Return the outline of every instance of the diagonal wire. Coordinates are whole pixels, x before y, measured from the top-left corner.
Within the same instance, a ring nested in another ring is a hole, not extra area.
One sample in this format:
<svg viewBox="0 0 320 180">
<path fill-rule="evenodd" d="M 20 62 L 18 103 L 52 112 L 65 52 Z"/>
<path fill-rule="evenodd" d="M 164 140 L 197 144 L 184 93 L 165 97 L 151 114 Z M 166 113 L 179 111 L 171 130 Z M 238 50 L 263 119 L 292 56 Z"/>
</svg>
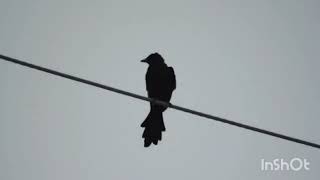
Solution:
<svg viewBox="0 0 320 180">
<path fill-rule="evenodd" d="M 186 108 L 162 101 L 146 97 L 129 92 L 112 87 L 88 80 L 57 71 L 36 65 L 6 56 L 0 54 L 0 59 L 34 69 L 41 71 L 58 76 L 75 81 L 82 83 L 100 88 L 117 93 L 135 98 L 153 103 L 188 113 L 207 118 L 213 120 L 225 123 L 231 125 L 246 129 L 260 133 L 268 135 L 279 138 L 308 146 L 320 149 L 320 145 L 315 143 L 300 139 L 281 134 L 274 132 L 262 129 L 248 125 L 229 120 L 201 112 Z"/>
</svg>

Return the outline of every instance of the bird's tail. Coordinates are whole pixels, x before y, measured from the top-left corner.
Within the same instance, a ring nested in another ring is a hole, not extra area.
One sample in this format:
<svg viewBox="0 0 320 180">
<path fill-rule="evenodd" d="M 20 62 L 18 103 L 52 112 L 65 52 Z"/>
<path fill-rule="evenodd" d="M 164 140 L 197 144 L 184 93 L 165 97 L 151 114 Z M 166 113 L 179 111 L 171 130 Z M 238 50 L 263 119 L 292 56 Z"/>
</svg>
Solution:
<svg viewBox="0 0 320 180">
<path fill-rule="evenodd" d="M 149 147 L 151 144 L 152 143 L 156 145 L 162 138 L 162 131 L 165 131 L 165 128 L 163 120 L 163 116 L 161 111 L 151 110 L 144 122 L 140 126 L 145 128 L 142 136 L 144 139 L 144 147 Z"/>
</svg>

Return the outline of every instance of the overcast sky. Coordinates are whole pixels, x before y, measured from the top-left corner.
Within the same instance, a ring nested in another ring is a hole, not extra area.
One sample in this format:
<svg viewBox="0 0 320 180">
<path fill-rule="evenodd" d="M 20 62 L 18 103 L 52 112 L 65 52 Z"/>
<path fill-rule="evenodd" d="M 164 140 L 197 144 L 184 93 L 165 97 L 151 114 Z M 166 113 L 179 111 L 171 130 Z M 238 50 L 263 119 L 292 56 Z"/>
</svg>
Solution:
<svg viewBox="0 0 320 180">
<path fill-rule="evenodd" d="M 147 66 L 138 61 L 154 52 L 162 54 L 167 64 L 174 67 L 177 79 L 177 88 L 173 95 L 172 103 L 181 106 L 310 141 L 320 144 L 320 70 L 320 22 L 320 2 L 315 0 L 259 0 L 225 1 L 209 0 L 205 1 L 149 0 L 138 1 L 106 0 L 0 0 L 0 54 L 20 59 L 142 95 L 146 95 L 144 77 Z M 284 179 L 296 180 L 300 179 L 317 180 L 320 176 L 320 150 L 224 124 L 170 109 L 165 112 L 164 117 L 167 131 L 159 145 L 144 149 L 140 124 L 149 112 L 148 103 L 9 63 L 0 60 L 0 180 L 59 180 L 116 179 L 179 179 L 183 180 L 206 179 L 232 179 L 255 180 Z M 274 172 L 261 170 L 261 158 L 270 161 L 277 158 L 289 160 L 295 157 L 309 160 L 311 170 Z"/>
</svg>

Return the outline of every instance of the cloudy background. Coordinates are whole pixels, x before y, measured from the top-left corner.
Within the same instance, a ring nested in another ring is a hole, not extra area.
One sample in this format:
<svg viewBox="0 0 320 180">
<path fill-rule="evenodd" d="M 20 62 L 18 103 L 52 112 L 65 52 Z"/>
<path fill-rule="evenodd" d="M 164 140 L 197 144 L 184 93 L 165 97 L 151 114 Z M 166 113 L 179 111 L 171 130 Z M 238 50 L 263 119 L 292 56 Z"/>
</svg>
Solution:
<svg viewBox="0 0 320 180">
<path fill-rule="evenodd" d="M 149 0 L 138 1 L 106 0 L 0 0 L 0 53 L 9 56 L 68 73 L 142 95 L 146 95 L 144 76 L 147 66 L 138 61 L 155 51 L 162 54 L 168 65 L 175 67 L 177 79 L 177 89 L 174 93 L 172 103 L 258 127 L 314 142 L 320 143 L 319 127 L 320 105 L 320 22 L 320 1 L 280 0 L 207 1 Z M 0 60 L 0 180 L 56 180 L 119 179 L 191 179 L 239 179 L 254 180 L 285 179 L 296 180 L 300 179 L 317 180 L 320 175 L 320 154 L 319 150 L 224 124 L 170 109 L 164 115 L 167 130 L 160 145 L 149 148 L 143 148 L 142 130 L 139 126 L 149 111 L 148 103 L 9 63 Z M 307 158 L 311 164 L 311 171 L 287 172 L 264 172 L 260 170 L 260 159 L 272 160 L 279 157 L 288 160 L 294 157 Z"/>
</svg>

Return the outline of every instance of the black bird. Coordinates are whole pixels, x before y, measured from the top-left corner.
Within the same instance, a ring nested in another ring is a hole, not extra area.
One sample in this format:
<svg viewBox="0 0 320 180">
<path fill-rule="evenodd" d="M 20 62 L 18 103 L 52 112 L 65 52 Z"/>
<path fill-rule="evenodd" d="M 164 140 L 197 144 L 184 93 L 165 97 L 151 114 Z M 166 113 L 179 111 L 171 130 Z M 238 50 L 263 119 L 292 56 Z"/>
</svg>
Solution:
<svg viewBox="0 0 320 180">
<path fill-rule="evenodd" d="M 174 71 L 172 67 L 168 67 L 165 63 L 161 55 L 157 53 L 153 53 L 145 59 L 140 61 L 143 62 L 148 63 L 149 66 L 145 77 L 146 83 L 146 89 L 148 93 L 148 97 L 151 98 L 167 102 L 169 103 L 173 92 L 176 88 L 176 80 Z M 150 103 L 150 111 L 148 115 L 144 121 L 140 126 L 145 128 L 142 136 L 144 139 L 144 147 L 149 147 L 151 143 L 157 145 L 158 141 L 162 140 L 162 131 L 165 131 L 165 126 L 163 121 L 163 117 L 162 113 L 168 108 L 163 106 Z"/>
</svg>

